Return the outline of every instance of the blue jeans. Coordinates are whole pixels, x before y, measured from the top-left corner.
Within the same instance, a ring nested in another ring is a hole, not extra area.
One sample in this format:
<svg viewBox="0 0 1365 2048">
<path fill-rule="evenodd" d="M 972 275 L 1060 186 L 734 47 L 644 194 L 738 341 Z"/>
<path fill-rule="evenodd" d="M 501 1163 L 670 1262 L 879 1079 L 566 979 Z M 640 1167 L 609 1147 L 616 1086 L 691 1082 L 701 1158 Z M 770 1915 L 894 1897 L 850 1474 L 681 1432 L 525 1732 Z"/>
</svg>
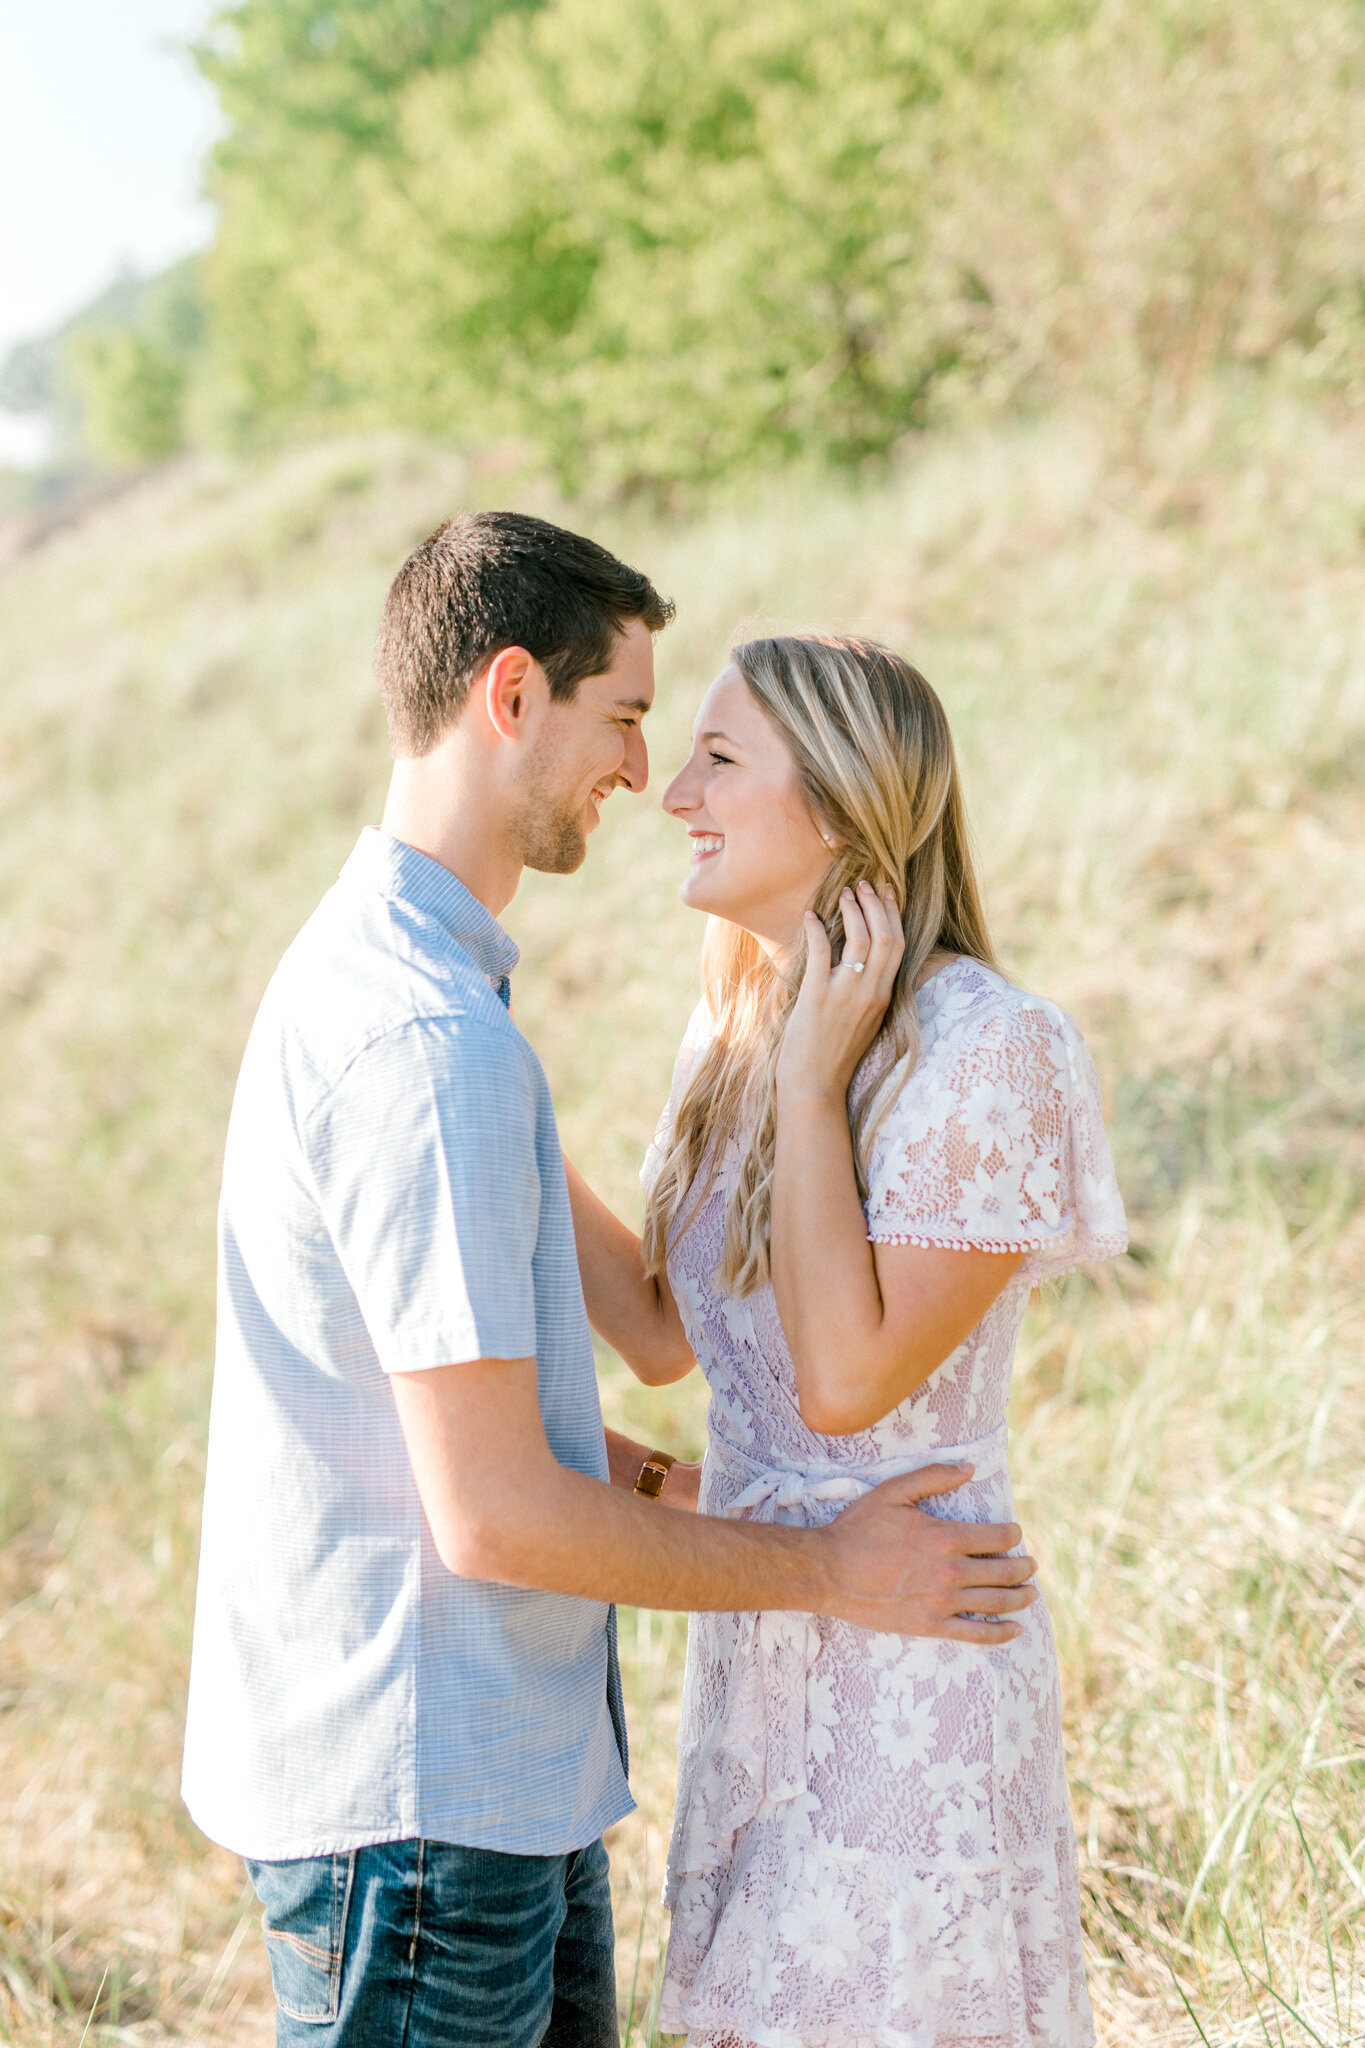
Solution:
<svg viewBox="0 0 1365 2048">
<path fill-rule="evenodd" d="M 618 2048 L 613 1932 L 607 1854 L 600 1840 L 572 1854 L 543 1858 L 411 1839 L 303 1861 L 246 1863 L 262 1905 L 277 2008 L 277 2048 L 559 2048 Z"/>
</svg>

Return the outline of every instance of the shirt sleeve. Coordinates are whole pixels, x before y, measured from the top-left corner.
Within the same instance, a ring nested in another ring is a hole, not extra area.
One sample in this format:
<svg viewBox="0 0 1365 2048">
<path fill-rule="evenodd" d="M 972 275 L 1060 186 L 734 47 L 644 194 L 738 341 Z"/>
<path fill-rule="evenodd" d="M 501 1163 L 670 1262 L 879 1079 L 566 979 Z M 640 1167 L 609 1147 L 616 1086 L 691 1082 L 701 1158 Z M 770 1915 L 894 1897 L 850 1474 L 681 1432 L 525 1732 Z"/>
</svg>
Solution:
<svg viewBox="0 0 1365 2048">
<path fill-rule="evenodd" d="M 1079 1265 L 1097 1263 L 1126 1249 L 1128 1230 L 1103 1124 L 1098 1078 L 1084 1041 L 1070 1017 L 1050 1004 L 1028 1003 L 1013 1011 L 996 1011 L 953 1042 L 934 1047 L 925 1063 L 911 1073 L 877 1136 L 869 1165 L 868 1234 L 871 1241 L 1026 1253 L 1019 1277 L 1030 1286 Z"/>
<path fill-rule="evenodd" d="M 407 1372 L 484 1358 L 529 1358 L 538 1350 L 533 1261 L 538 1236 L 541 1191 L 536 1146 L 537 1097 L 521 1046 L 515 1036 L 460 1017 L 417 1019 L 366 1047 L 313 1115 L 304 1134 L 321 1212 L 384 1371 Z"/>
</svg>

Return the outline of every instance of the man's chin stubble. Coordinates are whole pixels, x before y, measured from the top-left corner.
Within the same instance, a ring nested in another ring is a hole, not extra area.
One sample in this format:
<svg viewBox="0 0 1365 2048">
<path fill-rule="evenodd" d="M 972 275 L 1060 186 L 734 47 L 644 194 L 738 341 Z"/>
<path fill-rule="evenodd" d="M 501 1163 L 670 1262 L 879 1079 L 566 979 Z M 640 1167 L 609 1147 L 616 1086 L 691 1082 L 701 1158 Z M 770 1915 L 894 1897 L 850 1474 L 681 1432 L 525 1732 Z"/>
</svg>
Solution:
<svg viewBox="0 0 1365 2048">
<path fill-rule="evenodd" d="M 525 815 L 518 823 L 516 850 L 523 865 L 534 871 L 555 874 L 567 874 L 577 871 L 586 858 L 587 848 L 586 836 L 576 813 L 563 812 L 557 815 Z"/>
</svg>

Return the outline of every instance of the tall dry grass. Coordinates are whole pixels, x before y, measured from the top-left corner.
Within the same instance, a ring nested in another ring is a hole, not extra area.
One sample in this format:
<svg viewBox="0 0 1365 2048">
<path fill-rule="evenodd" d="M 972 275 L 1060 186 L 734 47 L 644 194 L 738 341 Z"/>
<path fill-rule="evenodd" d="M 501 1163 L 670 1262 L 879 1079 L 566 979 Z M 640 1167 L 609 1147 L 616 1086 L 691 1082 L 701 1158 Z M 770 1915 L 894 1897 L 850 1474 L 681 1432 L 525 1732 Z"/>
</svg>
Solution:
<svg viewBox="0 0 1365 2048">
<path fill-rule="evenodd" d="M 1123 446 L 1169 445 L 1172 422 L 1219 368 L 1275 369 L 1301 391 L 1334 390 L 1357 408 L 1365 404 L 1365 160 L 1358 143 L 1365 106 L 1365 18 L 1351 0 L 1102 0 L 1068 33 L 1039 41 L 1003 106 L 992 103 L 941 154 L 929 216 L 931 303 L 956 308 L 964 354 L 948 385 L 977 404 L 1017 403 L 1023 392 L 1084 402 Z"/>
<path fill-rule="evenodd" d="M 739 624 L 859 625 L 904 645 L 942 689 L 961 740 L 1001 944 L 1018 977 L 1069 1004 L 1096 1050 L 1136 1238 L 1133 1258 L 1035 1303 L 1022 1348 L 1014 1416 L 1017 1489 L 1059 1628 L 1093 1988 L 1107 2042 L 1342 2044 L 1365 2030 L 1358 1928 L 1365 1871 L 1362 1716 L 1362 1108 L 1365 475 L 1360 436 L 1293 402 L 1214 397 L 1122 469 L 1076 419 L 929 442 L 897 478 L 863 494 L 792 484 L 688 526 L 579 513 L 677 596 L 680 620 L 662 642 L 653 752 L 661 770 L 679 754 L 695 701 Z M 270 2032 L 262 1957 L 238 1866 L 194 1836 L 175 1799 L 211 1329 L 211 1227 L 219 1144 L 238 1051 L 264 976 L 378 802 L 385 759 L 366 666 L 379 595 L 403 549 L 458 503 L 544 501 L 526 481 L 397 441 L 318 447 L 251 471 L 190 463 L 155 478 L 25 560 L 0 587 L 0 882 L 6 907 L 0 974 L 0 1253 L 5 1367 L 0 1451 L 0 2039 L 90 2040 L 265 2042 Z M 675 900 L 681 856 L 655 807 L 618 798 L 580 876 L 528 883 L 516 905 L 518 1015 L 551 1072 L 568 1149 L 624 1213 L 692 994 L 696 935 Z M 623 1616 L 640 1810 L 613 1843 L 630 2039 L 649 2038 L 683 1621 Z M 603 1359 L 608 1417 L 650 1439 L 700 1442 L 700 1389 L 648 1393 Z"/>
</svg>

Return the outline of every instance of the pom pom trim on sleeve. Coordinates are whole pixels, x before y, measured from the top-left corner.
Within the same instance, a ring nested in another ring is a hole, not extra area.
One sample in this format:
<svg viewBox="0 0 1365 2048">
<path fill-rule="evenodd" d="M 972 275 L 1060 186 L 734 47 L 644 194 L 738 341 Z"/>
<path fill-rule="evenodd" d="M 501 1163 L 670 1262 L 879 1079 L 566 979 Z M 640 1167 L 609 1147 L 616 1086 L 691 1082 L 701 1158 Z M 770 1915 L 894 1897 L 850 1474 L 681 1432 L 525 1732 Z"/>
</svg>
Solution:
<svg viewBox="0 0 1365 2048">
<path fill-rule="evenodd" d="M 1082 1243 L 1065 1250 L 1054 1240 L 1007 1241 L 868 1231 L 867 1240 L 870 1244 L 905 1245 L 954 1251 L 978 1250 L 998 1254 L 1020 1253 L 1044 1260 L 1041 1270 L 1028 1263 L 1017 1270 L 1006 1285 L 1027 1285 L 1030 1289 L 1060 1279 L 1077 1270 L 1093 1267 L 1125 1253 L 1129 1242 L 1127 1232 L 1103 1232 L 1087 1236 Z M 1047 1262 L 1048 1252 L 1061 1259 L 1060 1263 Z"/>
<path fill-rule="evenodd" d="M 1050 1247 L 1048 1241 L 1043 1239 L 1023 1241 L 1001 1241 L 940 1237 L 924 1234 L 906 1234 L 877 1231 L 868 1231 L 867 1241 L 874 1244 L 903 1245 L 960 1251 L 977 1250 L 993 1253 L 1022 1253 L 1047 1251 Z"/>
</svg>

